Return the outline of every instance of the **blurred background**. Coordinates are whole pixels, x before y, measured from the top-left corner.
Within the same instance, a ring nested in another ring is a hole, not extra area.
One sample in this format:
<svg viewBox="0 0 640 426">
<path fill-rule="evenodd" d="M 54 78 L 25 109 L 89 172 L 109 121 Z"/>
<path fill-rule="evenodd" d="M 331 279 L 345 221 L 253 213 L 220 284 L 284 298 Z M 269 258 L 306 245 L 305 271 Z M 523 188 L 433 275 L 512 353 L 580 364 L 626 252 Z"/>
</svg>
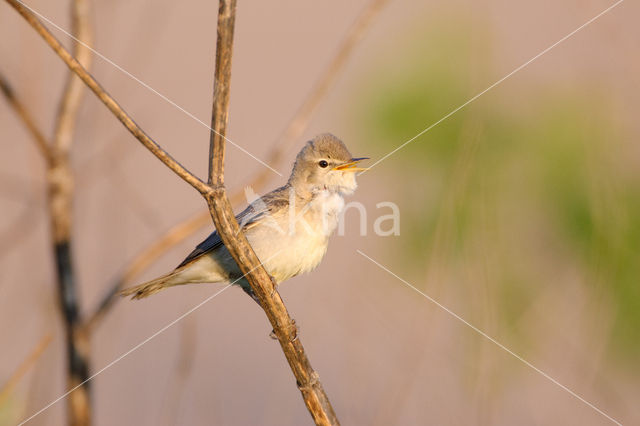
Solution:
<svg viewBox="0 0 640 426">
<path fill-rule="evenodd" d="M 367 205 L 367 236 L 360 235 L 360 217 L 354 209 L 345 214 L 346 235 L 333 237 L 325 260 L 315 272 L 287 281 L 279 290 L 300 328 L 303 342 L 343 425 L 479 424 L 484 425 L 612 424 L 610 420 L 461 322 L 358 253 L 366 254 L 623 424 L 640 424 L 640 143 L 640 80 L 638 4 L 626 1 L 361 176 L 354 199 Z M 613 4 L 612 0 L 554 1 L 391 1 L 377 14 L 299 141 L 285 150 L 285 160 L 275 168 L 285 176 L 270 175 L 269 189 L 284 183 L 297 150 L 313 135 L 327 130 L 341 137 L 355 156 L 369 156 L 376 161 Z M 94 425 L 139 424 L 299 425 L 312 423 L 278 344 L 268 337 L 271 327 L 253 301 L 236 288 L 227 290 L 93 379 Z M 46 334 L 54 338 L 0 405 L 0 424 L 16 424 L 65 392 L 65 342 L 57 299 L 45 201 L 44 164 L 22 123 L 3 99 L 0 112 L 0 387 Z M 128 262 L 171 227 L 206 207 L 200 196 L 146 151 L 91 93 L 85 94 L 72 154 L 76 183 L 73 239 L 83 312 L 91 311 Z M 344 37 L 368 3 L 361 1 L 239 2 L 234 51 L 229 138 L 259 158 L 266 159 L 286 125 L 331 60 Z M 210 122 L 217 2 L 93 1 L 91 15 L 97 50 L 201 120 Z M 0 68 L 47 135 L 51 131 L 67 68 L 4 1 L 0 5 Z M 151 136 L 196 174 L 206 175 L 209 130 L 100 58 L 95 58 L 92 73 Z M 96 372 L 221 288 L 221 284 L 173 288 L 141 302 L 118 300 L 91 337 L 91 369 Z M 230 192 L 241 190 L 264 166 L 229 144 L 225 173 Z M 206 226 L 155 262 L 137 281 L 153 278 L 171 269 L 212 230 Z M 400 208 L 400 236 L 375 236 L 374 220 L 390 211 L 375 205 L 389 200 Z M 27 4 L 68 30 L 68 2 L 32 0 Z M 30 421 L 32 425 L 65 424 L 66 408 L 63 400 Z M 68 47 L 69 37 L 52 30 Z"/>
</svg>

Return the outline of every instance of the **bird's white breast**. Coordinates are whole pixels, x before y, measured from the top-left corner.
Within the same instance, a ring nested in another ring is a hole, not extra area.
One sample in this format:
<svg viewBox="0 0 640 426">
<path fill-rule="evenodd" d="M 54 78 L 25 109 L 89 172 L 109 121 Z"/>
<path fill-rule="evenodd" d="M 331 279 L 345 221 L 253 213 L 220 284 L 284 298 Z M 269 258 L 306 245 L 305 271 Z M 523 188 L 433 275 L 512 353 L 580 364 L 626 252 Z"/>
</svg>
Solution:
<svg viewBox="0 0 640 426">
<path fill-rule="evenodd" d="M 247 235 L 252 246 L 269 273 L 279 282 L 300 274 L 313 270 L 322 260 L 327 250 L 329 236 L 334 232 L 337 226 L 339 214 L 344 209 L 344 198 L 338 193 L 327 191 L 319 191 L 306 206 L 296 206 L 295 218 L 291 210 L 287 216 L 288 226 L 281 226 L 282 231 L 272 227 L 262 227 Z"/>
<path fill-rule="evenodd" d="M 323 190 L 318 193 L 314 198 L 312 202 L 312 212 L 315 216 L 317 221 L 321 221 L 323 227 L 322 232 L 328 236 L 332 234 L 335 230 L 338 224 L 339 215 L 344 208 L 345 203 L 343 197 L 340 193 Z"/>
</svg>

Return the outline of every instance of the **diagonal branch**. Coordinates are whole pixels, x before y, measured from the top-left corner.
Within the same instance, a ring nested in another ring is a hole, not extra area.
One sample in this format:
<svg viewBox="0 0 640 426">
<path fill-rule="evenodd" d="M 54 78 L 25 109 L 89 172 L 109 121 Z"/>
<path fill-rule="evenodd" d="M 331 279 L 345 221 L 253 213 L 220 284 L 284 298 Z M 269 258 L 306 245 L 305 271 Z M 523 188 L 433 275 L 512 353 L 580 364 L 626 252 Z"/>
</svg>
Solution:
<svg viewBox="0 0 640 426">
<path fill-rule="evenodd" d="M 18 0 L 6 0 L 13 8 L 17 10 L 74 73 L 84 82 L 127 129 L 154 155 L 175 173 L 197 190 L 203 195 L 210 191 L 210 187 L 204 182 L 190 172 L 165 151 L 137 125 L 127 112 L 119 105 L 111 95 L 106 92 L 87 70 L 69 53 L 51 33 L 33 13 Z"/>
<path fill-rule="evenodd" d="M 216 65 L 212 120 L 209 178 L 213 191 L 205 195 L 213 221 L 222 240 L 248 281 L 254 294 L 259 301 L 273 327 L 274 332 L 293 372 L 305 403 L 316 424 L 321 425 L 339 425 L 338 420 L 316 373 L 311 366 L 298 335 L 296 327 L 275 287 L 274 282 L 262 265 L 239 227 L 234 215 L 224 187 L 224 136 L 227 123 L 231 68 L 231 59 L 235 18 L 236 0 L 221 0 L 218 15 L 218 35 L 216 53 Z"/>
</svg>

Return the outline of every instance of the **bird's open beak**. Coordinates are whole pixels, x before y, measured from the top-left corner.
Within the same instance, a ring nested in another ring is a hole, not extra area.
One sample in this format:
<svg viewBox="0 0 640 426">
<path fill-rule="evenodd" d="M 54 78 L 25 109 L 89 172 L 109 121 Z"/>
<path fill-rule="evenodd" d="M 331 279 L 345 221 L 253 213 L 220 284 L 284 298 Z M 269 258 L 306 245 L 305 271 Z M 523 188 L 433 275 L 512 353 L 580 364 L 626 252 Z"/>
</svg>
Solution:
<svg viewBox="0 0 640 426">
<path fill-rule="evenodd" d="M 369 159 L 368 157 L 362 157 L 358 158 L 353 158 L 348 162 L 334 167 L 334 170 L 347 171 L 352 172 L 365 171 L 369 169 L 367 168 L 356 167 L 357 163 L 364 160 Z"/>
</svg>

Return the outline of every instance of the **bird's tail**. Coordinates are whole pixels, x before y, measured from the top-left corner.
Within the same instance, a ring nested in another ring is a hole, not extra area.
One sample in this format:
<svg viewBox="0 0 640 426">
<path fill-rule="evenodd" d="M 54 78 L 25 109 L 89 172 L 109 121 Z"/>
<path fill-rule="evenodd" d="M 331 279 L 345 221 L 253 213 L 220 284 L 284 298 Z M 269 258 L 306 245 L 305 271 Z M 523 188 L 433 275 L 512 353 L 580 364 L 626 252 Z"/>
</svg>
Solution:
<svg viewBox="0 0 640 426">
<path fill-rule="evenodd" d="M 178 269 L 170 273 L 155 279 L 139 285 L 122 290 L 119 294 L 124 297 L 131 296 L 131 299 L 141 299 L 149 296 L 169 287 L 187 283 L 181 275 L 183 271 Z"/>
</svg>

